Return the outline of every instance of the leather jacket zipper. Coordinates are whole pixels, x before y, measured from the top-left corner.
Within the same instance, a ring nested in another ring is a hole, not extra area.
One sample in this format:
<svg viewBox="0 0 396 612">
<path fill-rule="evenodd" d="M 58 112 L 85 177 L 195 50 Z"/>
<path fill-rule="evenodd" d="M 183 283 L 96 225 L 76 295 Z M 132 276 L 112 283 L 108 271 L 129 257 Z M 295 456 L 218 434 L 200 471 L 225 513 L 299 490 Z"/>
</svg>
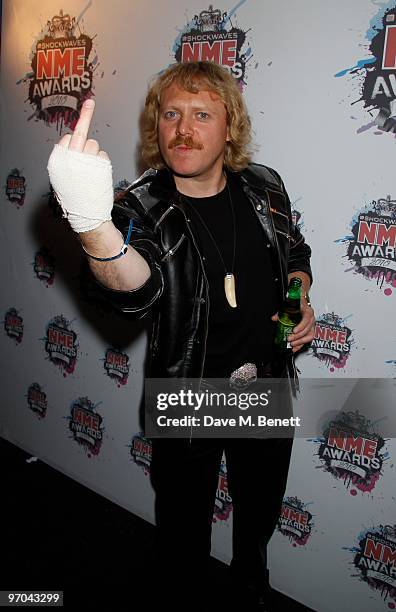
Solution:
<svg viewBox="0 0 396 612">
<path fill-rule="evenodd" d="M 285 214 L 270 206 L 270 210 L 272 213 L 280 215 L 284 217 L 288 220 L 288 216 Z"/>
<path fill-rule="evenodd" d="M 287 233 L 280 230 L 274 230 L 278 233 L 284 236 L 290 241 L 294 243 L 295 241 L 295 239 Z"/>
<path fill-rule="evenodd" d="M 172 211 L 173 207 L 172 203 L 163 213 L 155 224 L 154 231 L 156 231 L 158 227 L 165 217 Z"/>
<path fill-rule="evenodd" d="M 284 300 L 285 293 L 286 295 L 285 290 L 283 278 L 281 261 L 280 256 L 280 250 L 273 218 L 271 212 L 270 198 L 269 194 L 267 190 L 265 190 L 267 201 L 266 203 L 269 209 L 269 215 L 271 222 L 271 224 L 275 241 L 278 259 L 280 278 L 282 286 L 282 294 Z"/>
<path fill-rule="evenodd" d="M 169 257 L 175 254 L 175 253 L 183 241 L 186 236 L 184 233 L 182 235 L 174 246 L 165 253 L 161 260 L 162 261 L 166 260 Z"/>
</svg>

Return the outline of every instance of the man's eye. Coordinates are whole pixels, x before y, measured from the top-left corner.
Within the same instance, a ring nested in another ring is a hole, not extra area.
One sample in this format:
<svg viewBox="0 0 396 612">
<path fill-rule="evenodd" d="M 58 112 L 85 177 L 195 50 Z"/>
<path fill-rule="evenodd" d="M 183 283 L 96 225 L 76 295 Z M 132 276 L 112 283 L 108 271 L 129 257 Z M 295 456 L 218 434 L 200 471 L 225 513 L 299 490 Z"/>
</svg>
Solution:
<svg viewBox="0 0 396 612">
<path fill-rule="evenodd" d="M 198 118 L 204 120 L 205 120 L 209 118 L 209 114 L 203 111 L 199 111 L 201 112 L 198 112 Z"/>
<path fill-rule="evenodd" d="M 174 119 L 176 116 L 176 112 L 174 111 L 167 111 L 164 113 L 164 117 L 167 119 Z"/>
</svg>

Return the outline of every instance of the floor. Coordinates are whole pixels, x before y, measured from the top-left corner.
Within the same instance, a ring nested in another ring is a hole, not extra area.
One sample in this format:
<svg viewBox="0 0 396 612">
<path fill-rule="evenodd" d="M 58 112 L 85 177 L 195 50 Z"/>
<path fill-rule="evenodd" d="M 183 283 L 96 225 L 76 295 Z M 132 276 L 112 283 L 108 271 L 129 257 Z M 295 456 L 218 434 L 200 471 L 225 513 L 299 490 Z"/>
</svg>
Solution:
<svg viewBox="0 0 396 612">
<path fill-rule="evenodd" d="M 90 490 L 40 461 L 26 462 L 31 456 L 0 437 L 1 478 L 3 482 L 2 509 L 4 530 L 2 534 L 2 569 L 0 581 L 0 590 L 63 590 L 64 607 L 68 609 L 128 610 L 142 607 L 152 610 L 153 584 L 149 581 L 152 564 L 155 528 L 150 524 Z M 230 599 L 227 566 L 212 557 L 211 562 L 211 575 L 216 595 L 207 610 L 236 609 Z M 275 591 L 273 609 L 285 612 L 302 612 L 310 610 Z"/>
</svg>

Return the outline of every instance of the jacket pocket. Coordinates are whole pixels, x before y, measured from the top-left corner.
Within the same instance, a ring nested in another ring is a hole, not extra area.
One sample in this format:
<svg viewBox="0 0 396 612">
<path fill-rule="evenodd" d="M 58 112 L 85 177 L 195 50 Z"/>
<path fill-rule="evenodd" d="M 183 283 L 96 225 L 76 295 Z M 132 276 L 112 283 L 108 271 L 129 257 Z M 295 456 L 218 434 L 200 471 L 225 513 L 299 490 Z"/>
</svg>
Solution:
<svg viewBox="0 0 396 612">
<path fill-rule="evenodd" d="M 162 261 L 164 261 L 175 254 L 178 249 L 183 242 L 186 237 L 187 236 L 183 233 L 179 239 L 174 246 L 171 247 L 163 256 L 161 260 Z"/>
<path fill-rule="evenodd" d="M 291 244 L 295 243 L 296 242 L 295 240 L 291 235 L 286 232 L 279 230 L 276 227 L 275 229 L 276 233 L 281 235 L 288 239 Z"/>
</svg>

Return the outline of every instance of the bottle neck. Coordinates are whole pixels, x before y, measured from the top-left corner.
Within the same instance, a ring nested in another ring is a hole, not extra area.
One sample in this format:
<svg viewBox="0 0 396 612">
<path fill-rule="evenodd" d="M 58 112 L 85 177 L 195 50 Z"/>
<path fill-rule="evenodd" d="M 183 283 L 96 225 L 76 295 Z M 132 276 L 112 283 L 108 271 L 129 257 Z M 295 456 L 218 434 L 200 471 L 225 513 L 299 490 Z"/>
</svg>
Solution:
<svg viewBox="0 0 396 612">
<path fill-rule="evenodd" d="M 291 281 L 288 288 L 287 298 L 290 300 L 300 300 L 301 298 L 301 290 L 302 284 L 300 279 L 299 278 L 295 278 L 291 280 Z"/>
</svg>

